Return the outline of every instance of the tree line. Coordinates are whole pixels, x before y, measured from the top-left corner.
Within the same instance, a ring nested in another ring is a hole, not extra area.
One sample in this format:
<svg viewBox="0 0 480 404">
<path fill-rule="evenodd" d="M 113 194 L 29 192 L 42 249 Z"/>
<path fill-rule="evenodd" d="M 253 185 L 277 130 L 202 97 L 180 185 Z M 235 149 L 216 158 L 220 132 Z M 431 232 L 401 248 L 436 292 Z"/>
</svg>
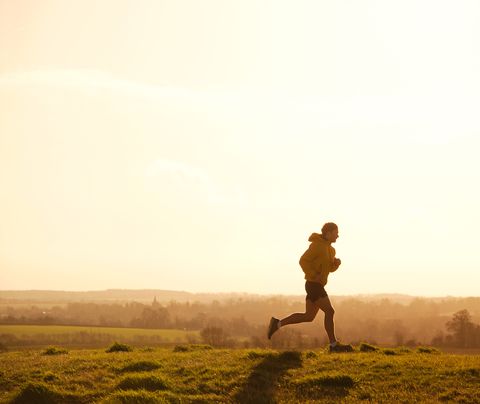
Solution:
<svg viewBox="0 0 480 404">
<path fill-rule="evenodd" d="M 0 305 L 0 324 L 78 325 L 162 329 L 202 330 L 202 342 L 218 345 L 268 346 L 265 331 L 270 316 L 283 317 L 293 312 L 303 312 L 304 300 L 293 300 L 277 296 L 262 298 L 240 298 L 206 303 L 172 301 L 161 304 L 154 299 L 153 303 L 125 302 L 121 303 L 75 302 L 47 307 L 38 305 Z M 332 298 L 335 309 L 336 331 L 341 340 L 354 343 L 363 341 L 383 345 L 408 345 L 429 344 L 465 348 L 480 347 L 480 298 L 456 298 L 436 299 L 416 298 L 405 304 L 387 298 L 374 300 L 355 298 Z M 282 328 L 270 342 L 275 347 L 301 347 L 318 346 L 327 342 L 323 325 L 323 313 L 319 314 L 314 322 Z"/>
</svg>

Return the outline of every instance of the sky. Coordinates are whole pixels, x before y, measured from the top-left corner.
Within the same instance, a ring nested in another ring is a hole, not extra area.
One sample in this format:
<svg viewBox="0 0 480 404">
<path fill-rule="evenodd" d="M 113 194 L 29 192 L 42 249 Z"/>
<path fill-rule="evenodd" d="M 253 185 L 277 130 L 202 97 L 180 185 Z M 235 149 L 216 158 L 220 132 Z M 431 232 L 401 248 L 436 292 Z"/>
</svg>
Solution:
<svg viewBox="0 0 480 404">
<path fill-rule="evenodd" d="M 330 277 L 326 289 L 330 295 L 381 293 L 400 293 L 422 296 L 477 296 L 480 279 L 480 186 L 480 114 L 480 4 L 476 1 L 406 0 L 356 1 L 126 1 L 0 0 L 0 290 L 101 290 L 110 288 L 183 290 L 193 292 L 242 292 L 268 294 L 304 294 L 304 279 L 298 260 L 308 246 L 308 236 L 330 220 L 338 224 L 340 237 L 334 245 L 343 263 Z"/>
</svg>

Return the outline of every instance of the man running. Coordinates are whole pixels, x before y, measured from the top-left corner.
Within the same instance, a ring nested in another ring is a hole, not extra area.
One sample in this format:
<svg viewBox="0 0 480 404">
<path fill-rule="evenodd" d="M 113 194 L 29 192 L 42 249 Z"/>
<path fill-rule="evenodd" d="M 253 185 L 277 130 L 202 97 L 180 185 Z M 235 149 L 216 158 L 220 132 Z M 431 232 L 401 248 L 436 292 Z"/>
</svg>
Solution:
<svg viewBox="0 0 480 404">
<path fill-rule="evenodd" d="M 321 234 L 313 233 L 308 239 L 311 243 L 309 247 L 302 256 L 299 262 L 301 267 L 305 274 L 306 304 L 306 308 L 304 313 L 294 313 L 280 320 L 274 317 L 271 318 L 268 330 L 268 338 L 271 339 L 272 335 L 281 327 L 291 324 L 314 321 L 317 313 L 320 309 L 325 313 L 324 324 L 330 343 L 330 352 L 348 352 L 354 349 L 349 345 L 344 345 L 337 341 L 334 330 L 334 310 L 324 287 L 327 283 L 329 273 L 337 270 L 341 263 L 341 259 L 335 258 L 335 249 L 330 245 L 338 239 L 338 227 L 335 223 L 329 222 L 324 224 Z"/>
</svg>

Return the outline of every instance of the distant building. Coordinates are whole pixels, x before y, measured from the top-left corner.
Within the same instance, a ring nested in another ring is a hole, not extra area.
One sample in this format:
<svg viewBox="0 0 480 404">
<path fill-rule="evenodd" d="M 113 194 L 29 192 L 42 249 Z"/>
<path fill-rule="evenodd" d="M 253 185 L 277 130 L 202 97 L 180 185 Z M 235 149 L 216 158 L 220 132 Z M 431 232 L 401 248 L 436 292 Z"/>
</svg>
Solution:
<svg viewBox="0 0 480 404">
<path fill-rule="evenodd" d="M 161 307 L 160 302 L 159 304 L 156 298 L 156 296 L 154 296 L 154 299 L 152 303 L 152 307 L 155 308 Z"/>
</svg>

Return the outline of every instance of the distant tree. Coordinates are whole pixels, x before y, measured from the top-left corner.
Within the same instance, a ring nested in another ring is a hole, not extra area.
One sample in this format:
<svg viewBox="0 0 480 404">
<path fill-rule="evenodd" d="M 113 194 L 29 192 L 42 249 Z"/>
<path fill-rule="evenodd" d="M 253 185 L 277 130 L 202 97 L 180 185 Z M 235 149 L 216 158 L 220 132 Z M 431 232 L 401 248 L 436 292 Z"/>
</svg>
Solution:
<svg viewBox="0 0 480 404">
<path fill-rule="evenodd" d="M 395 330 L 394 335 L 395 346 L 400 346 L 404 344 L 405 340 L 404 333 L 400 330 Z"/>
<path fill-rule="evenodd" d="M 473 336 L 473 340 L 472 342 L 474 347 L 478 348 L 479 346 L 480 348 L 480 325 L 476 324 L 474 329 Z"/>
<path fill-rule="evenodd" d="M 216 347 L 224 346 L 228 345 L 229 339 L 227 334 L 222 328 L 213 326 L 209 326 L 201 330 L 200 335 L 204 343 Z"/>
<path fill-rule="evenodd" d="M 250 336 L 249 347 L 262 348 L 266 348 L 268 345 L 268 341 L 266 337 L 262 333 L 262 336 L 256 335 L 254 335 Z"/>
<path fill-rule="evenodd" d="M 420 345 L 420 343 L 414 338 L 407 340 L 405 343 L 406 346 L 410 347 L 414 347 Z"/>
<path fill-rule="evenodd" d="M 135 327 L 148 328 L 169 328 L 171 323 L 170 320 L 170 316 L 168 311 L 166 308 L 160 307 L 154 309 L 147 307 L 145 307 L 140 317 L 132 320 L 131 325 Z"/>
<path fill-rule="evenodd" d="M 452 319 L 446 323 L 447 330 L 452 333 L 453 341 L 454 345 L 458 347 L 464 348 L 471 347 L 475 338 L 474 332 L 475 330 L 475 326 L 471 320 L 470 313 L 466 310 L 462 310 L 455 313 Z"/>
<path fill-rule="evenodd" d="M 445 345 L 445 339 L 444 334 L 442 331 L 438 331 L 436 335 L 433 338 L 431 342 L 431 345 L 434 346 L 441 346 Z"/>
</svg>

